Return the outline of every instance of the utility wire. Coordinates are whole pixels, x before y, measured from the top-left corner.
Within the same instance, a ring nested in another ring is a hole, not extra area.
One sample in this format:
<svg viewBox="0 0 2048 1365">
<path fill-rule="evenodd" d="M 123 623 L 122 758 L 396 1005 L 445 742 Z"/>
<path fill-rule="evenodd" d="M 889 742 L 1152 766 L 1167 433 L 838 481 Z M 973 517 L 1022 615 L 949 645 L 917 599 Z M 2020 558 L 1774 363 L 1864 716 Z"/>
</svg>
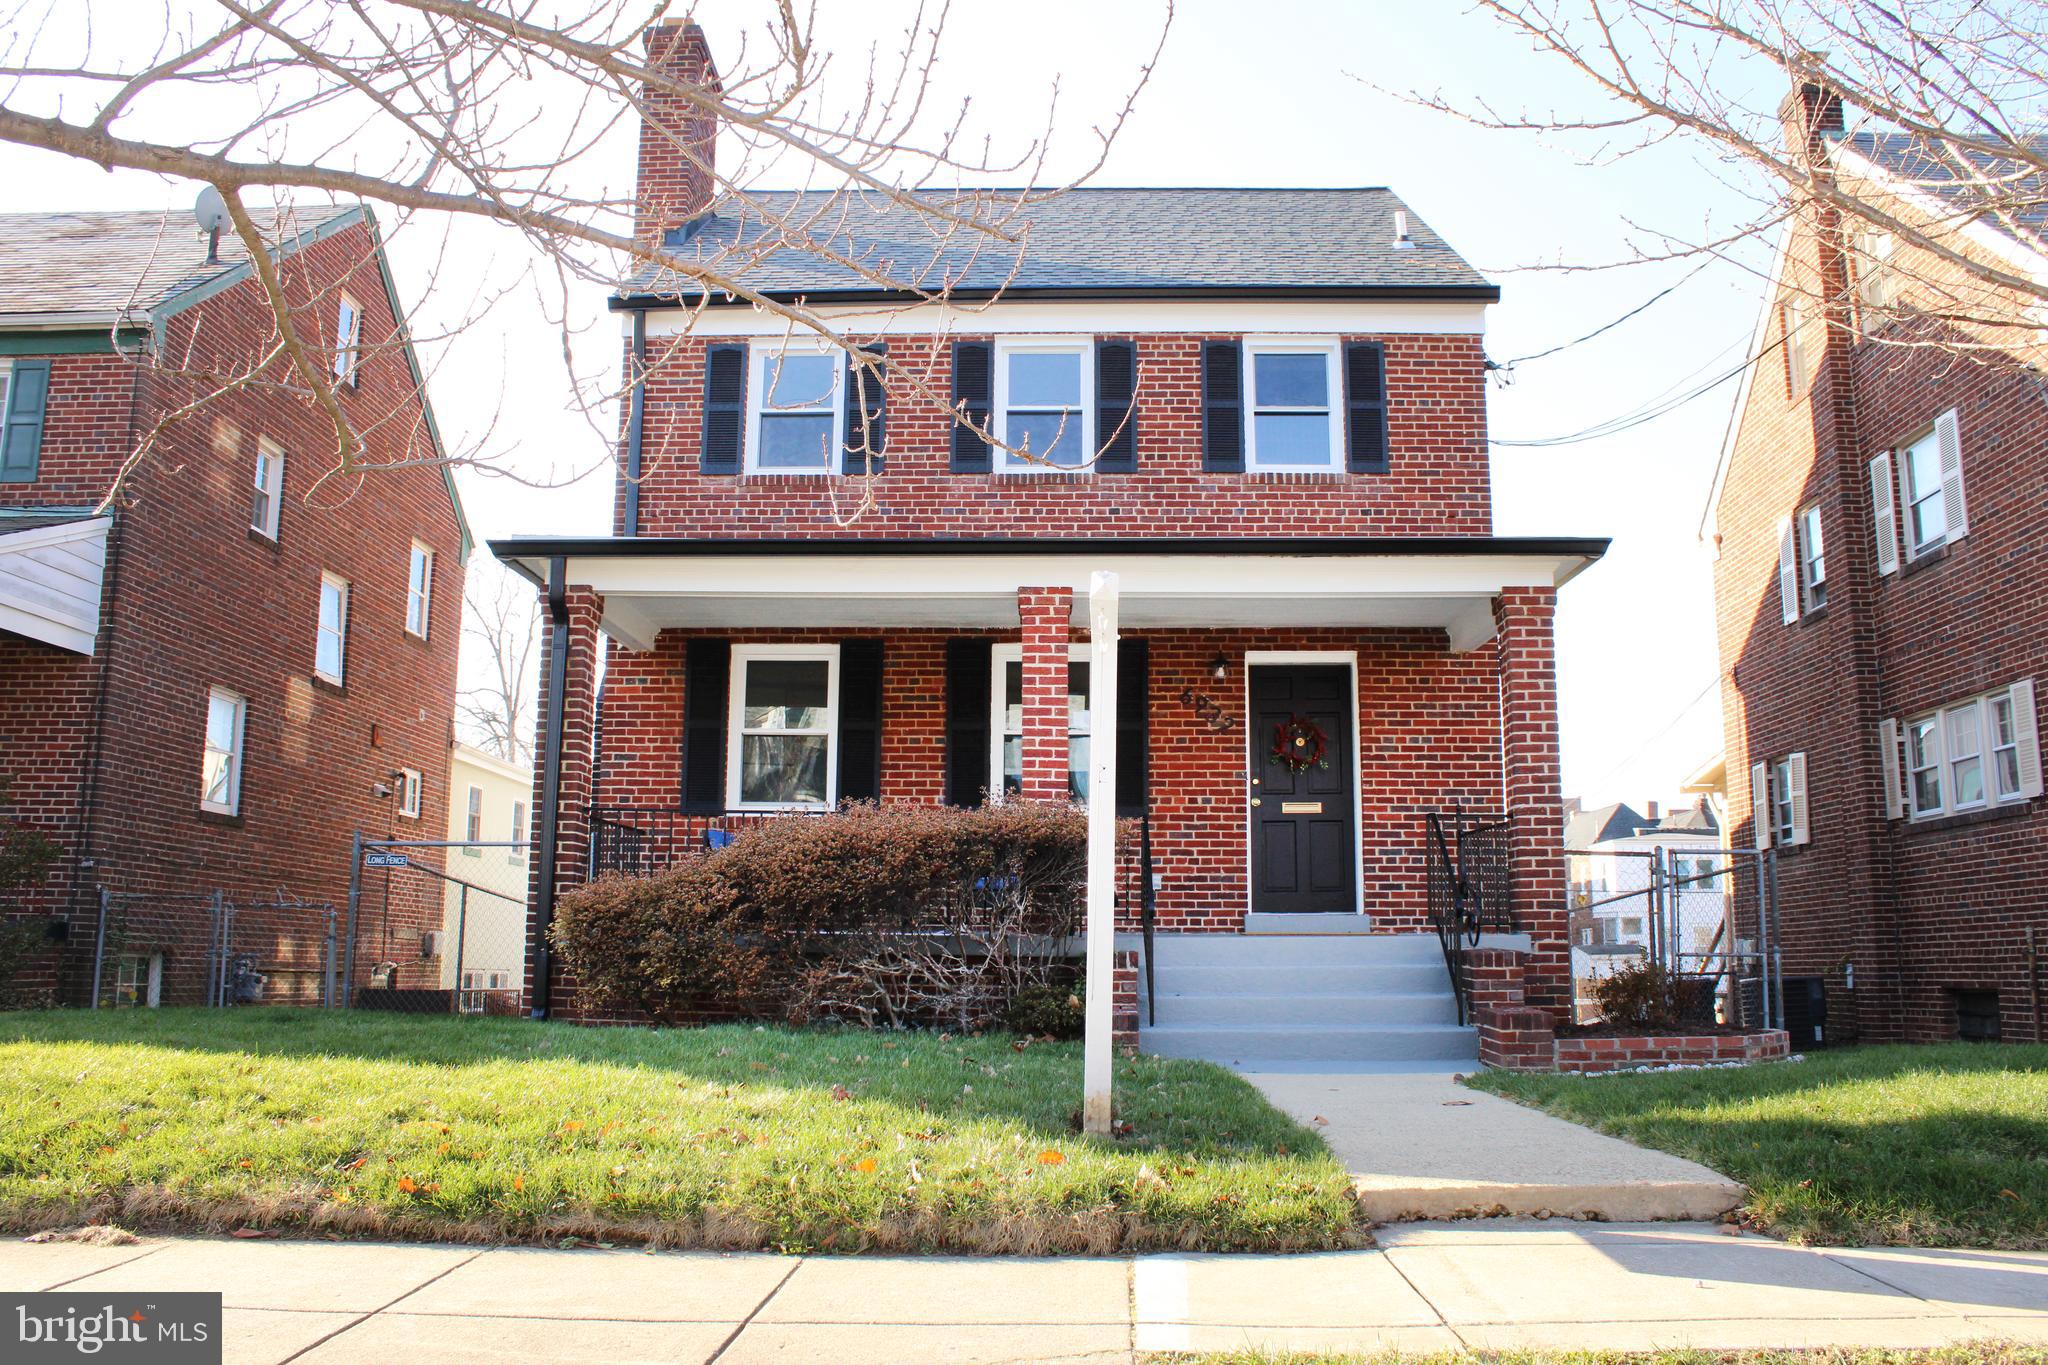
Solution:
<svg viewBox="0 0 2048 1365">
<path fill-rule="evenodd" d="M 1714 261 L 1710 257 L 1680 279 L 1636 307 L 1596 329 L 1578 338 L 1538 352 L 1496 363 L 1493 368 L 1511 370 L 1518 365 L 1551 356 L 1591 340 L 1639 315 L 1690 281 Z"/>
<path fill-rule="evenodd" d="M 1719 686 L 1720 680 L 1717 674 L 1655 733 L 1643 741 L 1625 757 L 1613 766 L 1599 779 L 1590 786 L 1587 790 L 1598 790 L 1678 726 L 1709 693 Z"/>
<path fill-rule="evenodd" d="M 1507 438 L 1489 438 L 1490 445 L 1505 447 L 1540 448 L 1570 445 L 1620 434 L 1670 413 L 1702 397 L 1742 374 L 1774 353 L 1783 345 L 1783 338 L 1762 349 L 1753 357 L 1674 398 L 1658 401 L 1629 413 L 1623 414 L 1573 433 L 1552 437 L 1519 439 Z"/>
</svg>

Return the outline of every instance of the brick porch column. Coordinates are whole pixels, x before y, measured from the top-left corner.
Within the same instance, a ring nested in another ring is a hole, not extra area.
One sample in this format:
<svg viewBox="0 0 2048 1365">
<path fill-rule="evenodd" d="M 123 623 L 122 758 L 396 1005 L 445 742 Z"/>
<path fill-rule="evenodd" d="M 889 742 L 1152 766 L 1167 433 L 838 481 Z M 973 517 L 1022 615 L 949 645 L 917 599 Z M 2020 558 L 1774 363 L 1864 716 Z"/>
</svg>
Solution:
<svg viewBox="0 0 2048 1365">
<path fill-rule="evenodd" d="M 1022 796 L 1035 800 L 1066 800 L 1068 795 L 1068 652 L 1073 590 L 1063 587 L 1026 587 L 1018 589 L 1018 608 L 1022 631 L 1022 695 L 1023 699 Z"/>
<path fill-rule="evenodd" d="M 1548 1010 L 1561 1022 L 1571 1018 L 1571 973 L 1568 937 L 1553 628 L 1556 593 L 1552 586 L 1507 588 L 1494 602 L 1500 682 L 1503 772 L 1506 807 L 1513 824 L 1511 849 L 1514 905 L 1521 929 L 1532 937 L 1532 951 L 1526 962 L 1524 988 L 1528 1005 Z"/>
<path fill-rule="evenodd" d="M 593 744 L 595 724 L 597 655 L 604 599 L 589 588 L 571 587 L 563 594 L 568 644 L 562 697 L 553 696 L 555 627 L 544 591 L 541 630 L 540 690 L 535 761 L 533 856 L 529 862 L 528 939 L 522 1000 L 529 1010 L 560 1005 L 568 983 L 552 972 L 547 1001 L 535 999 L 536 977 L 550 955 L 541 919 L 552 912 L 553 895 L 542 895 L 549 876 L 555 894 L 583 883 L 587 879 L 590 829 L 589 807 L 593 794 Z M 559 774 L 552 813 L 554 817 L 553 845 L 547 844 L 550 807 L 548 799 L 549 757 L 559 733 Z"/>
</svg>

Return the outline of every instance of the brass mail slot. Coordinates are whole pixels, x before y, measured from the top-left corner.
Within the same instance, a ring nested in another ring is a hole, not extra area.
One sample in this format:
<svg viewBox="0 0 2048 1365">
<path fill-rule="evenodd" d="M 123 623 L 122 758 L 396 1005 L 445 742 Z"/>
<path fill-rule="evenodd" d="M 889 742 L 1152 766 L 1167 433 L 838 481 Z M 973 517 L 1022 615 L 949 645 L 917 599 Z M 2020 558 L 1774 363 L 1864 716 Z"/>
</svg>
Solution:
<svg viewBox="0 0 2048 1365">
<path fill-rule="evenodd" d="M 1282 801 L 1282 814 L 1322 814 L 1324 810 L 1324 803 L 1320 801 Z"/>
</svg>

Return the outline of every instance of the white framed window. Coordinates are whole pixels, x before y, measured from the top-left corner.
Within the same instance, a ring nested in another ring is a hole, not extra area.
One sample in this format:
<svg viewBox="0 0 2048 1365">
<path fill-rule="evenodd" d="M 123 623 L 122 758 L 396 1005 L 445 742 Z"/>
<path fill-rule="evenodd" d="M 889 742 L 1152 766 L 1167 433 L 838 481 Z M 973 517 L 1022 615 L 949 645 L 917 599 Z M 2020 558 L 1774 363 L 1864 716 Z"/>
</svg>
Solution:
<svg viewBox="0 0 2048 1365">
<path fill-rule="evenodd" d="M 410 547 L 409 570 L 405 628 L 408 633 L 422 639 L 427 638 L 429 629 L 435 555 L 431 548 L 415 540 Z"/>
<path fill-rule="evenodd" d="M 474 845 L 483 839 L 483 812 L 484 792 L 480 786 L 470 785 L 467 791 L 465 838 L 470 844 L 464 851 L 467 856 L 481 857 L 481 850 Z"/>
<path fill-rule="evenodd" d="M 1808 308 L 1804 296 L 1794 296 L 1781 307 L 1781 324 L 1785 346 L 1788 399 L 1797 400 L 1808 388 L 1810 362 L 1807 320 Z"/>
<path fill-rule="evenodd" d="M 1930 428 L 1898 452 L 1906 552 L 1909 559 L 1917 558 L 1964 535 L 1967 528 L 1960 454 L 1959 420 L 1954 409 L 1940 415 Z"/>
<path fill-rule="evenodd" d="M 1771 821 L 1774 838 L 1781 844 L 1790 842 L 1795 826 L 1791 762 L 1790 757 L 1776 761 L 1772 766 L 1771 783 Z"/>
<path fill-rule="evenodd" d="M 402 769 L 398 775 L 397 812 L 400 817 L 416 820 L 420 818 L 422 806 L 423 774 L 418 770 Z"/>
<path fill-rule="evenodd" d="M 512 804 L 512 811 L 509 837 L 511 841 L 522 846 L 528 842 L 527 813 L 527 803 L 522 800 L 515 800 Z M 522 863 L 526 854 L 523 846 L 509 850 L 508 861 L 514 864 Z"/>
<path fill-rule="evenodd" d="M 1889 816 L 1925 819 L 2029 800 L 2042 793 L 2032 680 L 2024 680 L 2007 688 L 1881 727 Z M 1903 792 L 1897 800 L 1893 796 L 1903 773 Z"/>
<path fill-rule="evenodd" d="M 1342 389 L 1338 365 L 1339 349 L 1336 338 L 1247 339 L 1244 344 L 1248 417 L 1246 425 L 1246 468 L 1255 471 L 1321 471 L 1341 468 L 1344 445 Z"/>
<path fill-rule="evenodd" d="M 1897 294 L 1895 275 L 1891 265 L 1895 246 L 1893 234 L 1869 226 L 1857 232 L 1854 240 L 1855 254 L 1856 287 L 1859 303 L 1864 313 L 1863 324 L 1866 329 L 1882 319 L 1871 314 L 1881 314 L 1892 306 Z"/>
<path fill-rule="evenodd" d="M 828 808 L 836 785 L 838 650 L 836 645 L 742 645 L 733 647 L 728 733 L 727 806 L 744 810 L 820 810 Z"/>
<path fill-rule="evenodd" d="M 112 1008 L 156 1008 L 160 1007 L 163 958 L 161 954 L 134 954 L 121 956 L 117 962 L 112 1001 Z"/>
<path fill-rule="evenodd" d="M 996 789 L 1005 796 L 1022 791 L 1023 692 L 1021 643 L 996 645 L 992 650 L 991 772 L 1000 776 Z M 1093 709 L 1091 647 L 1081 643 L 1068 648 L 1068 798 L 1082 802 L 1088 800 Z"/>
<path fill-rule="evenodd" d="M 349 599 L 349 584 L 347 580 L 331 573 L 323 572 L 321 580 L 317 629 L 315 670 L 316 676 L 339 686 L 344 680 Z"/>
<path fill-rule="evenodd" d="M 1776 845 L 1798 847 L 1810 842 L 1807 760 L 1805 753 L 1796 751 L 1777 759 L 1753 764 L 1750 770 L 1753 836 L 1760 849 Z"/>
<path fill-rule="evenodd" d="M 781 348 L 757 345 L 750 349 L 749 409 L 746 448 L 749 473 L 830 473 L 836 468 L 844 425 L 844 363 L 839 350 L 792 343 Z"/>
<path fill-rule="evenodd" d="M 1811 612 L 1825 606 L 1827 599 L 1826 562 L 1823 541 L 1820 504 L 1811 504 L 1800 511 L 1798 521 L 1801 599 L 1804 611 Z"/>
<path fill-rule="evenodd" d="M 202 770 L 201 807 L 206 810 L 229 815 L 238 813 L 244 758 L 246 699 L 234 692 L 216 687 L 209 690 Z"/>
<path fill-rule="evenodd" d="M 1087 337 L 1037 337 L 996 341 L 993 403 L 999 437 L 1010 447 L 1029 450 L 1029 460 L 1003 447 L 995 448 L 999 472 L 1056 472 L 1087 467 L 1095 454 L 1093 344 Z"/>
<path fill-rule="evenodd" d="M 1795 623 L 1799 617 L 1797 534 L 1793 520 L 1788 517 L 1780 520 L 1778 525 L 1779 547 L 1777 575 L 1783 623 L 1789 625 Z"/>
<path fill-rule="evenodd" d="M 266 438 L 259 438 L 257 442 L 251 499 L 250 526 L 256 532 L 274 541 L 278 538 L 285 456 L 281 448 Z"/>
<path fill-rule="evenodd" d="M 361 309 L 357 301 L 348 293 L 339 295 L 337 306 L 336 333 L 333 361 L 333 373 L 336 380 L 353 387 L 358 383 L 360 363 L 361 329 Z"/>
</svg>

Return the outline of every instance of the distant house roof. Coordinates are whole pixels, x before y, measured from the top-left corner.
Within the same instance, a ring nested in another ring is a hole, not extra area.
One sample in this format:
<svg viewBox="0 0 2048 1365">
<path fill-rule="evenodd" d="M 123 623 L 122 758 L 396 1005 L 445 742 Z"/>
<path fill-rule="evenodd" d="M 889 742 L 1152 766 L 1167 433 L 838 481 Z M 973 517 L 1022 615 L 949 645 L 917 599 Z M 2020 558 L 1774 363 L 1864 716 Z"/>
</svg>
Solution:
<svg viewBox="0 0 2048 1365">
<path fill-rule="evenodd" d="M 1915 189 L 1935 197 L 1953 211 L 2018 242 L 2021 234 L 2048 231 L 2048 186 L 2037 164 L 2009 156 L 1998 156 L 1902 133 L 1858 133 L 1840 139 L 1842 145 Z M 2034 156 L 2048 156 L 2048 136 L 2034 135 L 2024 139 Z M 1992 206 L 2002 206 L 2002 212 L 1986 212 Z"/>
<path fill-rule="evenodd" d="M 1660 831 L 1695 833 L 1719 833 L 1717 820 L 1703 802 L 1694 806 L 1672 810 L 1656 823 L 1653 828 Z"/>
<path fill-rule="evenodd" d="M 1639 813 L 1625 803 L 1612 803 L 1608 805 L 1577 811 L 1566 822 L 1564 844 L 1568 850 L 1583 850 L 1607 840 L 1628 837 L 1648 823 Z"/>
<path fill-rule="evenodd" d="M 1013 210 L 1023 247 L 963 228 L 948 233 L 930 217 L 883 197 L 771 191 L 720 202 L 713 211 L 668 235 L 668 248 L 718 266 L 749 288 L 776 297 L 841 298 L 894 297 L 856 270 L 791 241 L 791 225 L 849 259 L 930 292 L 946 289 L 956 296 L 1252 296 L 1281 294 L 1364 297 L 1443 297 L 1493 301 L 1500 293 L 1389 190 L 1376 187 L 1347 189 L 1166 188 L 1083 188 L 1055 194 Z M 666 271 L 645 270 L 624 282 L 620 304 L 699 298 L 696 284 Z M 1009 221 L 1002 197 L 1024 193 L 992 189 L 982 213 Z M 1406 212 L 1410 246 L 1395 245 L 1395 212 Z"/>
<path fill-rule="evenodd" d="M 0 213 L 0 328 L 30 318 L 103 325 L 117 318 L 139 321 L 196 290 L 220 280 L 240 279 L 247 271 L 247 253 L 232 232 L 222 234 L 217 261 L 207 262 L 207 244 L 189 213 L 174 211 Z M 285 224 L 289 236 L 321 235 L 362 217 L 359 207 L 339 206 L 319 208 Z M 256 221 L 268 231 L 273 221 L 269 210 L 255 212 Z"/>
</svg>

